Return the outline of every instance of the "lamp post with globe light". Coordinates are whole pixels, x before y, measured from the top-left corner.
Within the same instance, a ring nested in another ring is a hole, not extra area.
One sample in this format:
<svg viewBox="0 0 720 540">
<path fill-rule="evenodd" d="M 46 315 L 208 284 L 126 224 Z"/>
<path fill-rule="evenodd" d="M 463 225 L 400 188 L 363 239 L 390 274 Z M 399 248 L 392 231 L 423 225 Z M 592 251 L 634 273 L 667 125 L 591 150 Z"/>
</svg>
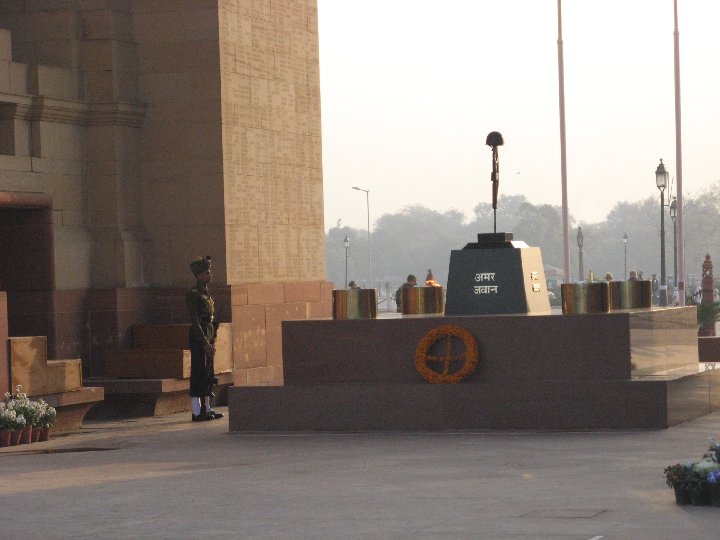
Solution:
<svg viewBox="0 0 720 540">
<path fill-rule="evenodd" d="M 624 278 L 622 279 L 626 280 L 628 276 L 627 271 L 627 250 L 628 236 L 625 232 L 622 238 L 622 239 L 624 246 Z"/>
<path fill-rule="evenodd" d="M 353 186 L 352 189 L 360 191 L 365 192 L 366 196 L 367 216 L 367 239 L 368 261 L 368 267 L 370 287 L 372 288 L 372 273 L 371 256 L 370 233 L 370 220 L 369 197 L 370 189 L 364 189 L 359 187 Z"/>
<path fill-rule="evenodd" d="M 678 279 L 677 272 L 677 228 L 676 217 L 677 219 L 677 202 L 675 197 L 671 203 L 669 209 L 670 216 L 673 222 L 673 286 L 677 286 Z"/>
<path fill-rule="evenodd" d="M 661 260 L 661 275 L 659 291 L 659 306 L 667 306 L 667 298 L 665 262 L 665 239 L 664 216 L 665 209 L 664 194 L 664 190 L 666 189 L 669 176 L 661 159 L 659 164 L 655 172 L 656 180 L 656 185 L 660 192 L 660 208 L 661 212 L 660 216 Z"/>
<path fill-rule="evenodd" d="M 584 239 L 581 227 L 578 227 L 577 238 L 577 243 L 579 250 L 579 280 L 577 281 L 581 281 L 584 279 L 583 258 L 583 247 Z"/>
<path fill-rule="evenodd" d="M 349 288 L 348 287 L 348 261 L 350 249 L 350 238 L 346 235 L 343 243 L 345 250 L 345 289 Z"/>
</svg>

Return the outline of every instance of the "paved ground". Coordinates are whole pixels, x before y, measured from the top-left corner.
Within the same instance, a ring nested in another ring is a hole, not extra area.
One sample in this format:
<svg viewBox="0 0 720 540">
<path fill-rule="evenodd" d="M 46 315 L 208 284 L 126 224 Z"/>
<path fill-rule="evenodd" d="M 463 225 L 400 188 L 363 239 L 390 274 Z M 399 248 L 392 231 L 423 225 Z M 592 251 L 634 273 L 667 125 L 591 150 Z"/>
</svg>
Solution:
<svg viewBox="0 0 720 540">
<path fill-rule="evenodd" d="M 720 412 L 668 430 L 611 432 L 501 432 L 349 434 L 232 434 L 227 431 L 227 419 L 205 423 L 189 423 L 187 414 L 140 420 L 90 424 L 81 432 L 40 443 L 0 450 L 0 537 L 4 539 L 63 538 L 225 538 L 492 539 L 521 538 L 544 539 L 720 539 L 720 508 L 675 506 L 673 493 L 665 487 L 662 471 L 666 464 L 698 458 L 705 450 L 707 436 L 720 436 Z"/>
</svg>

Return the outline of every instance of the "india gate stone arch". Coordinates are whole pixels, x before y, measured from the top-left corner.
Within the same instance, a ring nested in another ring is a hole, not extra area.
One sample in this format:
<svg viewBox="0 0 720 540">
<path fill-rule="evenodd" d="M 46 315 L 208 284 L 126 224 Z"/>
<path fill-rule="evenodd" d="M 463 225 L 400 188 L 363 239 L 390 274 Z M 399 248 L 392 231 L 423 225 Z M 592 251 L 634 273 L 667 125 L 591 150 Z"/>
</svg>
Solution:
<svg viewBox="0 0 720 540">
<path fill-rule="evenodd" d="M 199 2 L 0 0 L 0 122 L 12 127 L 12 141 L 0 150 L 0 191 L 45 193 L 52 201 L 50 226 L 53 240 L 52 279 L 47 281 L 47 318 L 55 322 L 48 348 L 62 357 L 82 357 L 85 375 L 102 375 L 104 350 L 130 346 L 130 328 L 137 323 L 179 323 L 185 320 L 184 291 L 190 284 L 187 262 L 197 256 L 211 254 L 215 263 L 215 288 L 222 322 L 232 322 L 235 384 L 282 384 L 280 321 L 331 316 L 331 286 L 325 275 L 317 9 L 316 0 L 293 0 L 279 5 L 248 0 Z"/>
</svg>

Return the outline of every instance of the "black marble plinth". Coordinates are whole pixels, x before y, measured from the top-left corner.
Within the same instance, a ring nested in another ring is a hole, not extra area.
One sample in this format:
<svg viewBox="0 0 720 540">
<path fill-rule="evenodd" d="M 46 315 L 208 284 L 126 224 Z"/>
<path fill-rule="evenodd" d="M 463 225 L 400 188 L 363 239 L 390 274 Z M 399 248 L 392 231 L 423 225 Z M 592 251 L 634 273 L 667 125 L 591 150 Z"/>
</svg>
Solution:
<svg viewBox="0 0 720 540">
<path fill-rule="evenodd" d="M 522 313 L 550 313 L 550 307 L 540 248 L 525 247 L 519 248 L 492 248 L 453 250 L 451 254 L 445 310 L 446 315 L 476 315 Z"/>
</svg>

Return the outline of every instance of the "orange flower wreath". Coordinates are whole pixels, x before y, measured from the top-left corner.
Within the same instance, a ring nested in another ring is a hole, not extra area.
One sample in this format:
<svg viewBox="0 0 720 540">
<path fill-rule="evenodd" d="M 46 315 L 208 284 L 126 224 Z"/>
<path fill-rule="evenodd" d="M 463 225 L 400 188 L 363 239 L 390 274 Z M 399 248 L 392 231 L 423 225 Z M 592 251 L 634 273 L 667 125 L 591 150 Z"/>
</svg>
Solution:
<svg viewBox="0 0 720 540">
<path fill-rule="evenodd" d="M 461 327 L 452 325 L 445 325 L 434 329 L 429 332 L 420 340 L 415 353 L 415 366 L 420 375 L 430 383 L 456 383 L 462 381 L 475 370 L 478 362 L 478 351 L 475 338 L 469 331 Z M 442 339 L 446 339 L 446 348 L 444 354 L 436 355 L 427 355 L 433 345 Z M 453 337 L 461 340 L 465 346 L 465 353 L 452 355 Z M 449 373 L 451 361 L 464 357 L 465 361 L 461 369 L 453 373 Z M 435 371 L 428 366 L 428 362 L 443 362 L 443 372 Z"/>
</svg>

